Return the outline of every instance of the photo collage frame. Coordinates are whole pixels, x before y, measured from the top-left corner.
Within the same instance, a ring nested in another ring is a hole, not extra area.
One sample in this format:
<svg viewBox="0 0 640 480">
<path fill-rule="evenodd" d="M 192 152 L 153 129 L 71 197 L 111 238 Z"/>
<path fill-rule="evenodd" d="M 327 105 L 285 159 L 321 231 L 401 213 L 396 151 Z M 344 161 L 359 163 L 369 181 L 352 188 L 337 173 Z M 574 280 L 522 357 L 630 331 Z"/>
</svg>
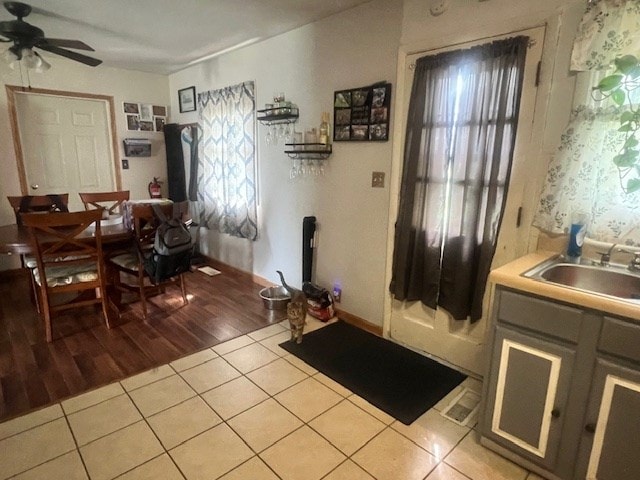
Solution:
<svg viewBox="0 0 640 480">
<path fill-rule="evenodd" d="M 391 83 L 381 82 L 370 86 L 334 92 L 334 122 L 333 137 L 334 141 L 388 141 L 390 125 Z"/>
<path fill-rule="evenodd" d="M 167 107 L 143 103 L 123 102 L 123 111 L 126 116 L 127 126 L 127 130 L 134 131 L 163 132 L 163 128 L 166 122 L 167 114 Z"/>
</svg>

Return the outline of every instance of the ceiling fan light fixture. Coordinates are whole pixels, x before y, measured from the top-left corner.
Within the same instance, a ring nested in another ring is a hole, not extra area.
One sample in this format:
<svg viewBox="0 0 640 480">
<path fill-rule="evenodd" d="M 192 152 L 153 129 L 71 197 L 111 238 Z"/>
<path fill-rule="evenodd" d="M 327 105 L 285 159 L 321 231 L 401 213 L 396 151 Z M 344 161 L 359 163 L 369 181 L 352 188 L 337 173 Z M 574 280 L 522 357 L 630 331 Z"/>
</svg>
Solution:
<svg viewBox="0 0 640 480">
<path fill-rule="evenodd" d="M 32 69 L 36 69 L 41 65 L 42 61 L 40 57 L 30 48 L 23 48 L 21 51 L 22 57 L 25 67 Z"/>
<path fill-rule="evenodd" d="M 33 48 L 44 50 L 52 54 L 61 56 L 86 65 L 94 67 L 100 65 L 103 61 L 74 51 L 79 50 L 95 51 L 92 47 L 79 40 L 55 38 L 47 38 L 42 29 L 23 21 L 32 11 L 32 6 L 16 1 L 3 1 L 4 8 L 17 19 L 9 21 L 0 21 L 0 42 L 14 42 L 9 52 L 0 53 L 0 57 L 4 57 L 5 61 L 13 68 L 17 65 L 35 71 L 47 71 L 51 66 L 42 59 L 38 53 L 34 52 Z"/>
<path fill-rule="evenodd" d="M 37 73 L 43 73 L 47 71 L 51 68 L 51 65 L 43 58 L 36 52 L 35 53 L 39 61 L 38 65 L 33 70 Z"/>
<path fill-rule="evenodd" d="M 5 63 L 9 64 L 12 68 L 15 66 L 16 62 L 20 60 L 19 56 L 14 52 L 12 48 L 9 48 L 2 53 L 2 58 Z"/>
</svg>

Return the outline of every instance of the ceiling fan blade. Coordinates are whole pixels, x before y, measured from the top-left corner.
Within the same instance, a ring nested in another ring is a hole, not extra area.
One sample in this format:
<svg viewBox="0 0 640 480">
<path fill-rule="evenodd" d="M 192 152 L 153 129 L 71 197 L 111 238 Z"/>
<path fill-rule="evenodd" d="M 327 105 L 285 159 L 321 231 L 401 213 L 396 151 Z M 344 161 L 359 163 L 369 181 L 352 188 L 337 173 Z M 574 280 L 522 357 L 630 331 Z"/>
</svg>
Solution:
<svg viewBox="0 0 640 480">
<path fill-rule="evenodd" d="M 81 41 L 77 40 L 62 39 L 48 38 L 43 38 L 35 45 L 39 47 L 44 44 L 59 47 L 90 51 L 95 51 L 93 48 Z"/>
<path fill-rule="evenodd" d="M 45 43 L 46 44 L 38 45 L 38 48 L 79 62 L 94 67 L 100 65 L 103 61 L 98 59 L 74 52 Z"/>
</svg>

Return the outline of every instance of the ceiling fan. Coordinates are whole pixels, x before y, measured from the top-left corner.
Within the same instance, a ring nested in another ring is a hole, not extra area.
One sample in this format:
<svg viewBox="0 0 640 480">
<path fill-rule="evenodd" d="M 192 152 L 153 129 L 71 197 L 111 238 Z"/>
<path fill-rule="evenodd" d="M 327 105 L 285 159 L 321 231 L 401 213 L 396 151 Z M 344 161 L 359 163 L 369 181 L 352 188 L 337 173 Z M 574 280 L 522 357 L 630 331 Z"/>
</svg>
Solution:
<svg viewBox="0 0 640 480">
<path fill-rule="evenodd" d="M 20 2 L 6 1 L 3 6 L 18 19 L 0 22 L 0 42 L 14 42 L 8 51 L 15 56 L 12 60 L 20 60 L 24 57 L 34 56 L 39 59 L 39 55 L 32 48 L 36 48 L 50 52 L 93 67 L 102 64 L 101 60 L 68 50 L 73 49 L 89 51 L 95 50 L 80 40 L 46 38 L 42 30 L 24 21 L 23 18 L 29 15 L 32 10 L 31 6 Z"/>
</svg>

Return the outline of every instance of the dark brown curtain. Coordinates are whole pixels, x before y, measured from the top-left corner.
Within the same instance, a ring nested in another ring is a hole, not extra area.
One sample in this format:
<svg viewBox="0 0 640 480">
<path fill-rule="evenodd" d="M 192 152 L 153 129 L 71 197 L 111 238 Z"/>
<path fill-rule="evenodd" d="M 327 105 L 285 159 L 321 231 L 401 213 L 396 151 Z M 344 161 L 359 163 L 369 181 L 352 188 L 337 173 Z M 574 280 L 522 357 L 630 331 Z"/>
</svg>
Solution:
<svg viewBox="0 0 640 480">
<path fill-rule="evenodd" d="M 417 61 L 409 108 L 398 215 L 396 223 L 392 273 L 390 291 L 397 300 L 420 301 L 430 308 L 443 307 L 456 319 L 479 320 L 482 315 L 482 301 L 505 203 L 515 139 L 528 37 L 516 37 L 471 48 L 424 57 Z"/>
</svg>

